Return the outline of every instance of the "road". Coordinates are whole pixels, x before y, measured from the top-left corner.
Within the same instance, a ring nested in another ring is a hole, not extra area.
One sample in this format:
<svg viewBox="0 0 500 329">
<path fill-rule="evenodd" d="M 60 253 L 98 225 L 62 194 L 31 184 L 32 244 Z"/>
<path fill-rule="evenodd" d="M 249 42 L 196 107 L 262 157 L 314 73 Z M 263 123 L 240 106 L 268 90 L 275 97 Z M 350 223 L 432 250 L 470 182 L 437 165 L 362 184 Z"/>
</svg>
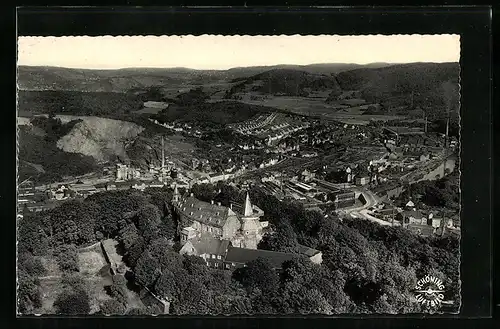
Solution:
<svg viewBox="0 0 500 329">
<path fill-rule="evenodd" d="M 349 208 L 345 209 L 346 213 L 353 212 L 360 212 L 364 210 L 368 209 L 378 204 L 378 199 L 374 193 L 367 189 L 357 188 L 355 188 L 351 190 L 353 191 L 362 194 L 366 202 L 363 206 L 356 207 L 352 208 Z"/>
</svg>

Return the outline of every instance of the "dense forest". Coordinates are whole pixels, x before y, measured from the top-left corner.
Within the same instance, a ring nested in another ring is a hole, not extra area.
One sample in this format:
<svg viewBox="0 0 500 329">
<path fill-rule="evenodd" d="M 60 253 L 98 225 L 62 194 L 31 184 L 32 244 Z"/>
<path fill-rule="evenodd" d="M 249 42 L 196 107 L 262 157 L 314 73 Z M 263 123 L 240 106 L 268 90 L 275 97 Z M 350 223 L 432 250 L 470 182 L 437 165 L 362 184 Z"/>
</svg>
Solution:
<svg viewBox="0 0 500 329">
<path fill-rule="evenodd" d="M 199 103 L 198 100 L 192 100 L 196 103 L 187 103 L 187 97 L 181 105 L 174 105 L 151 117 L 162 122 L 168 122 L 177 120 L 204 123 L 229 124 L 244 121 L 250 119 L 257 114 L 275 111 L 268 107 L 256 105 L 252 105 L 234 101 L 207 102 Z"/>
<path fill-rule="evenodd" d="M 28 113 L 61 114 L 96 116 L 128 113 L 142 109 L 143 103 L 140 98 L 132 94 L 108 92 L 90 92 L 68 91 L 19 91 L 19 111 Z"/>
<path fill-rule="evenodd" d="M 307 97 L 310 91 L 338 90 L 339 86 L 334 76 L 330 75 L 317 74 L 291 69 L 274 69 L 253 76 L 245 79 L 239 79 L 237 84 L 230 88 L 226 93 L 225 98 L 231 99 L 238 93 L 242 93 L 251 91 L 275 95 L 302 96 Z"/>
<path fill-rule="evenodd" d="M 360 96 L 368 102 L 379 102 L 386 108 L 404 107 L 412 105 L 423 109 L 432 120 L 445 118 L 447 111 L 451 111 L 453 119 L 458 116 L 460 95 L 458 82 L 460 68 L 458 63 L 413 63 L 373 69 L 363 68 L 338 73 L 336 77 L 343 90 L 357 90 L 361 92 Z"/>
<path fill-rule="evenodd" d="M 168 205 L 172 192 L 164 189 L 149 189 L 143 193 L 135 191 L 114 191 L 95 194 L 82 201 L 69 201 L 57 208 L 43 213 L 27 214 L 19 224 L 20 304 L 25 312 L 32 312 L 41 302 L 36 278 L 44 271 L 34 256 L 55 252 L 59 257 L 60 267 L 70 273 L 77 274 L 74 264 L 75 248 L 87 245 L 106 237 L 118 240 L 133 281 L 170 300 L 172 314 L 247 314 L 310 313 L 334 314 L 339 313 L 400 313 L 420 311 L 412 292 L 416 280 L 428 274 L 432 274 L 442 279 L 446 287 L 445 299 L 459 301 L 459 241 L 455 238 L 422 238 L 402 229 L 380 226 L 367 221 L 339 219 L 332 215 L 326 218 L 319 213 L 306 210 L 297 204 L 282 202 L 257 190 L 250 190 L 252 201 L 265 211 L 265 216 L 275 233 L 264 238 L 258 247 L 278 251 L 296 252 L 299 243 L 323 251 L 323 263 L 319 266 L 300 256 L 284 264 L 281 272 L 274 271 L 266 260 L 259 259 L 234 272 L 207 268 L 202 258 L 178 255 L 178 245 L 168 242 L 177 239 L 175 232 L 176 218 L 171 213 Z M 191 190 L 202 200 L 214 199 L 225 204 L 235 200 L 242 200 L 244 192 L 225 185 L 197 185 Z M 59 313 L 78 312 L 64 309 L 64 300 L 70 298 L 79 312 L 88 310 L 88 293 L 74 288 L 79 284 L 69 282 L 73 288 L 58 297 Z M 118 297 L 120 288 L 118 283 L 111 294 L 116 301 L 101 305 L 101 312 L 124 312 L 125 307 Z M 152 310 L 133 310 L 136 313 L 148 313 Z"/>
<path fill-rule="evenodd" d="M 422 181 L 411 185 L 411 188 L 407 189 L 398 197 L 396 201 L 400 206 L 404 206 L 408 200 L 412 200 L 415 205 L 420 209 L 430 208 L 443 208 L 458 212 L 460 208 L 460 193 L 459 189 L 460 185 L 459 174 L 456 170 L 454 172 L 436 181 Z"/>
</svg>

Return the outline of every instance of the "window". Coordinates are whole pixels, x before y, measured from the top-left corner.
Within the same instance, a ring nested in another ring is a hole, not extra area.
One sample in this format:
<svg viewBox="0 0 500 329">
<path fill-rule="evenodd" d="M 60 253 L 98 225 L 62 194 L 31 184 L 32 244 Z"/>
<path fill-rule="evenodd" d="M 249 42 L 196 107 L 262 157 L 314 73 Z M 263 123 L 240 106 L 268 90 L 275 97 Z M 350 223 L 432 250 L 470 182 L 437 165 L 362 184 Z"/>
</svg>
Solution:
<svg viewBox="0 0 500 329">
<path fill-rule="evenodd" d="M 218 265 L 218 263 L 214 263 L 215 268 L 218 268 L 219 263 Z"/>
<path fill-rule="evenodd" d="M 217 259 L 221 260 L 221 255 L 217 255 Z"/>
<path fill-rule="evenodd" d="M 230 267 L 230 265 L 229 264 L 225 264 L 226 269 L 229 269 Z"/>
<path fill-rule="evenodd" d="M 217 258 L 215 256 L 215 255 L 212 254 L 211 257 L 213 259 Z"/>
</svg>

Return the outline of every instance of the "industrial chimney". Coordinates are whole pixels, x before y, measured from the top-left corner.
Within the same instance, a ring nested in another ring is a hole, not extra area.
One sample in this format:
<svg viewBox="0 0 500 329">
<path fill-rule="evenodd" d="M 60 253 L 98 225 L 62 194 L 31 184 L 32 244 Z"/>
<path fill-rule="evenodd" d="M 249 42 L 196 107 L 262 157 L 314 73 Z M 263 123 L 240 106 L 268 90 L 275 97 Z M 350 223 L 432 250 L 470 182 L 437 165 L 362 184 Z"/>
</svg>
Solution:
<svg viewBox="0 0 500 329">
<path fill-rule="evenodd" d="M 164 168 L 165 167 L 165 163 L 164 148 L 164 138 L 162 135 L 161 140 L 161 163 L 162 173 Z"/>
</svg>

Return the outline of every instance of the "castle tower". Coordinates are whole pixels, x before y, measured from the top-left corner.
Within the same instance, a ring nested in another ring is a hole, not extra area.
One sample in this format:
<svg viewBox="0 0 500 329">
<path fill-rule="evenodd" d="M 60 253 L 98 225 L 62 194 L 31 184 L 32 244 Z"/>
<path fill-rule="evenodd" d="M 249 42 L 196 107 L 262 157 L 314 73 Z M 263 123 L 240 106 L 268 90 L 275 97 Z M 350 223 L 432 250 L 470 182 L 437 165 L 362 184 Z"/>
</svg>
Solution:
<svg viewBox="0 0 500 329">
<path fill-rule="evenodd" d="M 261 224 L 259 220 L 259 215 L 254 214 L 254 210 L 251 203 L 248 192 L 247 193 L 244 208 L 243 216 L 240 217 L 241 223 L 241 227 L 242 241 L 240 241 L 240 245 L 245 248 L 252 249 L 256 249 L 259 242 L 262 238 L 262 229 Z"/>
<path fill-rule="evenodd" d="M 246 197 L 244 209 L 244 215 L 245 217 L 252 216 L 253 214 L 253 210 L 249 196 L 248 192 L 247 191 Z"/>
</svg>

